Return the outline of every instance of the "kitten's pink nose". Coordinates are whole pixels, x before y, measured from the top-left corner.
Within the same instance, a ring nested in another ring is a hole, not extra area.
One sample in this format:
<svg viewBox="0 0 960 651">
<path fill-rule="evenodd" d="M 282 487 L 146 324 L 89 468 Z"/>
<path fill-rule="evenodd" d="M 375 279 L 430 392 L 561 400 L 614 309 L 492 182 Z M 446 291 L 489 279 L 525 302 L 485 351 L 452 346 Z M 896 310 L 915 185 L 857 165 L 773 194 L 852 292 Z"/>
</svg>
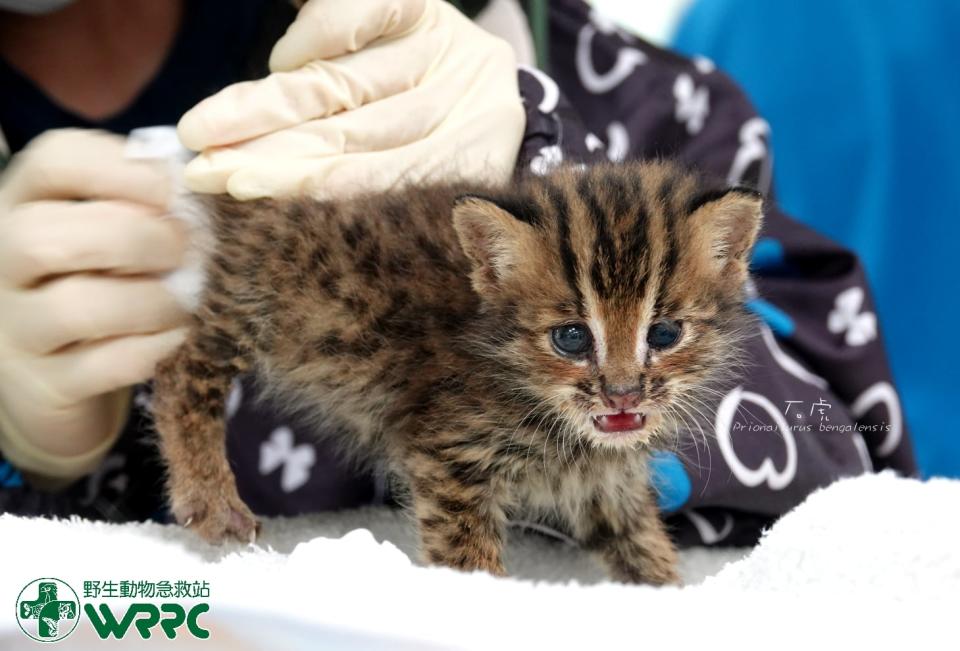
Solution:
<svg viewBox="0 0 960 651">
<path fill-rule="evenodd" d="M 643 401 L 643 394 L 639 387 L 633 387 L 621 390 L 622 389 L 610 387 L 602 390 L 600 394 L 603 402 L 608 408 L 622 410 L 627 410 L 636 408 Z"/>
</svg>

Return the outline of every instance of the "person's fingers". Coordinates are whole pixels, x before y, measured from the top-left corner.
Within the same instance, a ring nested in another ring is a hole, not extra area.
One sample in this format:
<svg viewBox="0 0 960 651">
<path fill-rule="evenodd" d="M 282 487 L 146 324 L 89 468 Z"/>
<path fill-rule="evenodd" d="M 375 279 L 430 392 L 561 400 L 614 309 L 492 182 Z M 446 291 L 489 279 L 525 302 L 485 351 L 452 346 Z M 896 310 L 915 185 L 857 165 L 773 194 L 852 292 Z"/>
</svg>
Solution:
<svg viewBox="0 0 960 651">
<path fill-rule="evenodd" d="M 121 201 L 62 202 L 54 201 L 39 201 L 21 205 L 7 218 L 0 222 L 0 283 L 9 286 L 28 286 L 48 276 L 85 271 L 113 271 L 121 274 L 150 273 L 172 270 L 179 265 L 186 246 L 186 233 L 178 221 L 164 217 L 160 209 Z"/>
<path fill-rule="evenodd" d="M 431 134 L 448 114 L 458 97 L 426 83 L 407 92 L 380 100 L 352 110 L 309 122 L 237 144 L 207 150 L 189 162 L 184 172 L 185 183 L 192 192 L 221 193 L 226 192 L 228 179 L 242 168 L 268 165 L 281 151 L 283 160 L 306 160 L 338 155 L 394 149 L 417 141 Z M 419 119 L 397 121 L 396 116 L 415 112 Z"/>
<path fill-rule="evenodd" d="M 375 40 L 400 36 L 414 29 L 432 7 L 429 0 L 365 0 L 361 2 L 354 0 L 314 0 L 306 3 L 283 37 L 278 40 L 271 53 L 269 65 L 272 71 L 291 71 L 317 59 L 329 59 L 362 49 Z"/>
<path fill-rule="evenodd" d="M 314 60 L 296 71 L 274 73 L 264 79 L 235 84 L 204 100 L 185 114 L 178 125 L 178 133 L 184 145 L 196 151 L 250 139 L 316 119 L 351 110 L 415 87 L 431 68 L 437 55 L 444 53 L 446 33 L 426 31 L 415 38 L 399 39 L 371 45 L 360 51 L 331 60 Z"/>
<path fill-rule="evenodd" d="M 68 406 L 85 399 L 103 394 L 148 380 L 152 377 L 157 363 L 175 351 L 185 340 L 188 331 L 185 327 L 152 334 L 128 336 L 78 345 L 56 354 L 37 358 L 34 363 L 38 376 L 46 378 L 49 389 L 53 394 L 49 398 L 53 405 Z"/>
<path fill-rule="evenodd" d="M 196 193 L 221 194 L 226 192 L 228 179 L 239 170 L 246 167 L 263 165 L 276 158 L 276 151 L 284 152 L 283 159 L 297 155 L 285 149 L 271 151 L 270 146 L 284 145 L 294 147 L 294 151 L 303 152 L 309 157 L 332 156 L 339 153 L 342 143 L 336 141 L 335 135 L 322 128 L 306 130 L 302 126 L 286 129 L 237 144 L 207 149 L 187 163 L 184 169 L 183 177 L 185 188 Z"/>
<path fill-rule="evenodd" d="M 117 277 L 74 274 L 50 282 L 36 289 L 20 292 L 4 301 L 11 309 L 11 314 L 3 316 L 11 320 L 5 328 L 6 334 L 23 349 L 36 354 L 49 353 L 76 342 L 103 339 L 111 337 L 157 332 L 186 324 L 188 316 L 160 279 L 137 277 Z"/>
<path fill-rule="evenodd" d="M 348 154 L 316 159 L 275 161 L 271 164 L 249 165 L 227 178 L 227 192 L 239 200 L 306 194 L 320 200 L 333 199 L 344 199 L 367 192 L 381 192 L 404 183 L 414 183 L 424 178 L 423 162 L 414 157 L 416 152 L 424 148 L 424 141 L 393 150 Z"/>
<path fill-rule="evenodd" d="M 171 181 L 163 165 L 144 161 L 132 161 L 124 158 L 125 139 L 119 136 L 91 130 L 74 129 L 51 130 L 36 138 L 20 153 L 13 158 L 0 186 L 0 210 L 25 202 L 46 199 L 120 199 L 161 207 L 166 207 L 171 195 Z"/>
<path fill-rule="evenodd" d="M 465 133 L 456 130 L 438 129 L 425 138 L 394 149 L 341 155 L 314 159 L 272 161 L 245 167 L 229 177 L 226 191 L 240 200 L 305 193 L 319 199 L 345 198 L 358 193 L 382 191 L 432 178 L 456 179 L 464 177 L 462 170 L 470 170 L 472 181 L 501 180 L 512 168 L 523 130 L 522 122 L 518 129 L 504 129 L 500 136 L 505 140 L 502 147 L 489 148 L 489 129 L 485 126 L 474 132 Z M 506 125 L 515 124 L 513 112 L 523 108 L 518 106 L 475 117 L 478 122 L 491 121 Z"/>
</svg>

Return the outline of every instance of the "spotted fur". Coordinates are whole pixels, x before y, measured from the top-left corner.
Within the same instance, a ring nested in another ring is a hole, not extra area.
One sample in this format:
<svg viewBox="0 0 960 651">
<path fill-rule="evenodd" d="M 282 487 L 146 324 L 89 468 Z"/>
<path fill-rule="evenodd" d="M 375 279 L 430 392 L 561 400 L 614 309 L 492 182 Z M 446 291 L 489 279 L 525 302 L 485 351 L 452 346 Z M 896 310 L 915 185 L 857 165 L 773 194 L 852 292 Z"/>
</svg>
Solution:
<svg viewBox="0 0 960 651">
<path fill-rule="evenodd" d="M 219 197 L 210 204 L 216 246 L 208 258 L 206 286 L 189 341 L 157 369 L 155 419 L 168 469 L 173 514 L 209 540 L 252 537 L 257 521 L 240 499 L 224 451 L 224 403 L 229 382 L 236 374 L 253 370 L 274 398 L 339 432 L 343 447 L 389 471 L 404 487 L 420 530 L 423 557 L 430 563 L 503 574 L 501 551 L 506 519 L 516 517 L 558 525 L 600 555 L 614 577 L 627 582 L 676 582 L 675 553 L 648 488 L 646 456 L 655 445 L 669 445 L 681 420 L 710 402 L 712 386 L 735 366 L 744 319 L 743 293 L 748 253 L 760 224 L 761 200 L 749 191 L 721 189 L 668 162 L 564 169 L 505 188 L 435 185 L 333 204 L 302 199 L 237 202 Z M 610 412 L 611 397 L 627 389 L 644 416 L 645 427 L 613 436 L 598 429 L 594 416 Z M 593 335 L 593 349 L 577 360 L 559 353 L 551 342 L 551 328 L 570 323 L 587 324 Z M 649 325 L 664 317 L 681 322 L 680 340 L 668 350 L 655 350 L 645 343 Z"/>
</svg>

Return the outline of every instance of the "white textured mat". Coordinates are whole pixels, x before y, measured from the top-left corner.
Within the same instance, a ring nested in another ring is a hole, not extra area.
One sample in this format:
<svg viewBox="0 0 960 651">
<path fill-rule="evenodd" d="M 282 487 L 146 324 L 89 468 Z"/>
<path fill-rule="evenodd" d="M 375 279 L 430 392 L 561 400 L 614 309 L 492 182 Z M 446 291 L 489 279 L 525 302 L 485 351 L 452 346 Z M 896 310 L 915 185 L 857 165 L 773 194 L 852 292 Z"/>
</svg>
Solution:
<svg viewBox="0 0 960 651">
<path fill-rule="evenodd" d="M 80 591 L 85 580 L 208 580 L 211 588 L 210 609 L 202 621 L 214 631 L 210 641 L 176 639 L 176 648 L 232 649 L 465 648 L 481 649 L 638 648 L 667 643 L 682 648 L 799 648 L 818 641 L 831 649 L 847 643 L 862 649 L 871 641 L 914 648 L 960 648 L 960 630 L 954 626 L 960 611 L 960 481 L 940 480 L 921 482 L 884 474 L 841 481 L 817 493 L 779 521 L 754 550 L 691 550 L 683 553 L 684 589 L 625 586 L 608 584 L 594 561 L 573 547 L 528 534 L 512 533 L 506 565 L 519 581 L 413 565 L 406 554 L 413 548 L 413 533 L 403 515 L 380 509 L 267 521 L 257 547 L 210 548 L 179 528 L 151 524 L 109 525 L 80 521 L 52 521 L 0 515 L 0 645 L 2 649 L 36 648 L 19 630 L 11 611 L 21 587 L 41 576 L 59 577 Z M 96 638 L 85 621 L 72 636 L 57 644 L 60 649 L 97 649 L 109 644 Z M 173 644 L 157 637 L 122 648 L 151 648 Z"/>
</svg>

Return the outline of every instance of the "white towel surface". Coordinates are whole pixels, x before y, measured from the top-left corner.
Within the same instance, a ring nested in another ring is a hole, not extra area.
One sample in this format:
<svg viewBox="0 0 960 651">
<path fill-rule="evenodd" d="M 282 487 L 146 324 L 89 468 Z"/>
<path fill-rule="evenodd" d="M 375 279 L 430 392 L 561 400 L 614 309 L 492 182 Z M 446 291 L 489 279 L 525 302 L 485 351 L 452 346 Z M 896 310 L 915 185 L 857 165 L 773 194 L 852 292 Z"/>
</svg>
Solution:
<svg viewBox="0 0 960 651">
<path fill-rule="evenodd" d="M 12 607 L 22 586 L 39 577 L 56 576 L 80 591 L 85 580 L 208 580 L 211 588 L 210 609 L 202 621 L 214 631 L 210 641 L 179 639 L 177 648 L 290 649 L 386 648 L 553 649 L 645 648 L 653 644 L 684 648 L 836 648 L 881 644 L 880 648 L 960 648 L 960 481 L 900 479 L 888 473 L 844 480 L 820 491 L 775 524 L 754 550 L 693 549 L 682 553 L 683 589 L 611 585 L 591 558 L 573 546 L 512 530 L 506 555 L 511 580 L 418 566 L 411 561 L 414 533 L 405 515 L 383 508 L 266 521 L 257 546 L 209 547 L 181 528 L 151 524 L 110 525 L 73 519 L 61 521 L 0 516 L 0 649 L 36 648 L 18 629 Z M 107 647 L 82 620 L 75 633 L 58 644 L 58 649 L 99 649 Z M 168 641 L 153 639 L 140 643 L 150 649 Z"/>
</svg>

